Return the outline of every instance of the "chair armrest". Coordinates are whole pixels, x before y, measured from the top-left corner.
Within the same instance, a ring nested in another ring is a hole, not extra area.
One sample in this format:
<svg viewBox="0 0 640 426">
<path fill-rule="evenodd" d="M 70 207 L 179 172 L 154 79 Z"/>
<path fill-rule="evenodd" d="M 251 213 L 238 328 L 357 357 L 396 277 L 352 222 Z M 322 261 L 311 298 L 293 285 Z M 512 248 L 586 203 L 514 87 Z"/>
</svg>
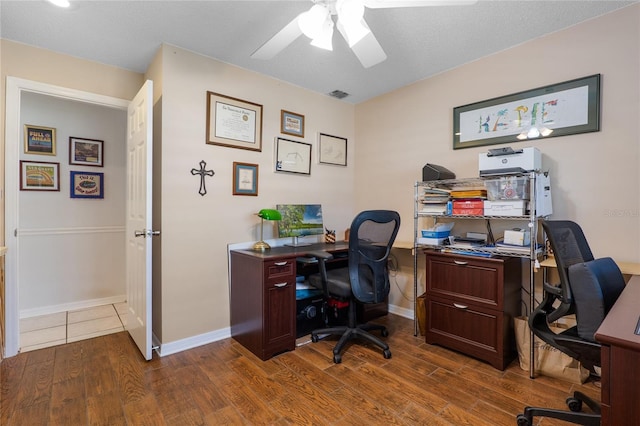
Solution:
<svg viewBox="0 0 640 426">
<path fill-rule="evenodd" d="M 318 258 L 318 268 L 324 293 L 326 298 L 329 298 L 328 285 L 328 278 L 326 266 L 326 261 L 330 260 L 334 257 L 331 253 L 324 251 L 311 251 L 307 252 L 307 256 L 312 256 Z"/>
</svg>

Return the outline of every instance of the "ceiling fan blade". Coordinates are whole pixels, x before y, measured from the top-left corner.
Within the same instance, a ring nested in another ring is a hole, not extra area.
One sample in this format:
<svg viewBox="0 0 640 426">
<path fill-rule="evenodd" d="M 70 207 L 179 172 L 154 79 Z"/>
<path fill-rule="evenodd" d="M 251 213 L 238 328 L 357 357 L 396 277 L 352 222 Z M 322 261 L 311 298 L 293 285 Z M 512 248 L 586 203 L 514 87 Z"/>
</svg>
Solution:
<svg viewBox="0 0 640 426">
<path fill-rule="evenodd" d="M 301 15 L 299 15 L 295 18 L 281 30 L 254 52 L 251 54 L 251 58 L 267 60 L 271 59 L 303 34 L 299 26 L 298 21 Z"/>
<path fill-rule="evenodd" d="M 387 8 L 410 7 L 441 6 L 466 5 L 472 5 L 478 2 L 476 0 L 364 0 L 365 7 L 374 9 L 377 8 Z"/>
<path fill-rule="evenodd" d="M 369 68 L 387 59 L 387 56 L 375 37 L 372 32 L 370 32 L 355 44 L 351 48 L 354 53 L 361 63 L 364 68 Z M 348 40 L 343 27 L 339 24 L 338 28 L 345 40 Z M 363 19 L 362 24 L 368 29 L 370 29 Z"/>
</svg>

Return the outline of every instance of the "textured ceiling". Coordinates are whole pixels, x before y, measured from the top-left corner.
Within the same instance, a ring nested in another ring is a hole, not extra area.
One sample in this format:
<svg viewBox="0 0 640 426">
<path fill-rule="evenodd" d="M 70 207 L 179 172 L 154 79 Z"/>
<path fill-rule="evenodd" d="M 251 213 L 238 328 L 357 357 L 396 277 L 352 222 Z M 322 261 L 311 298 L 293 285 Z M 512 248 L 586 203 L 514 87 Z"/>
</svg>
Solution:
<svg viewBox="0 0 640 426">
<path fill-rule="evenodd" d="M 269 1 L 86 1 L 71 1 L 74 5 L 68 9 L 60 9 L 43 0 L 20 1 L 0 0 L 0 37 L 7 39 L 144 73 L 161 43 L 167 43 L 276 78 L 321 93 L 341 90 L 351 94 L 343 101 L 357 103 L 527 41 L 629 5 L 638 1 L 580 1 L 576 0 L 548 1 L 513 1 L 479 0 L 475 5 L 380 9 L 366 9 L 365 19 L 388 56 L 386 61 L 367 69 L 363 67 L 336 30 L 333 40 L 334 52 L 323 51 L 309 45 L 309 40 L 302 36 L 271 60 L 265 61 L 250 58 L 251 54 L 297 15 L 311 7 L 311 0 Z"/>
</svg>

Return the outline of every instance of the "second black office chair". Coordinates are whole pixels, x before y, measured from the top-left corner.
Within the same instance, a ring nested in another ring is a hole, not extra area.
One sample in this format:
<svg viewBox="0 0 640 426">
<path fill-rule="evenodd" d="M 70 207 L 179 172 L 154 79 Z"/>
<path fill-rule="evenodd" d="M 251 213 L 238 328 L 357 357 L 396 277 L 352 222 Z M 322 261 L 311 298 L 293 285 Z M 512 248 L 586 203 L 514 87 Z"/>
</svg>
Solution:
<svg viewBox="0 0 640 426">
<path fill-rule="evenodd" d="M 570 221 L 542 221 L 542 225 L 551 245 L 557 266 L 560 279 L 560 286 L 556 288 L 545 284 L 544 298 L 540 305 L 534 310 L 529 319 L 529 325 L 534 334 L 545 342 L 577 360 L 593 373 L 596 366 L 600 366 L 601 345 L 594 339 L 594 334 L 626 285 L 618 267 L 611 258 L 594 259 L 583 232 L 579 225 Z M 570 411 L 547 408 L 526 407 L 524 413 L 517 416 L 517 425 L 522 426 L 533 426 L 533 416 L 540 416 L 558 419 L 577 424 L 598 426 L 601 420 L 599 404 L 577 390 L 566 401 Z M 577 325 L 558 334 L 550 330 L 549 323 L 574 312 Z M 581 412 L 583 403 L 590 407 L 591 412 Z"/>
<path fill-rule="evenodd" d="M 341 353 L 346 344 L 354 338 L 364 339 L 380 347 L 385 358 L 391 358 L 389 347 L 384 341 L 368 332 L 372 330 L 380 330 L 384 338 L 389 334 L 384 326 L 369 324 L 357 324 L 356 309 L 356 301 L 367 304 L 384 302 L 389 294 L 390 287 L 387 264 L 389 255 L 400 225 L 400 217 L 397 212 L 386 210 L 370 210 L 359 213 L 352 222 L 349 235 L 349 255 L 347 268 L 327 270 L 326 261 L 332 257 L 330 253 L 322 252 L 313 253 L 319 260 L 319 274 L 309 276 L 309 282 L 316 287 L 323 290 L 326 298 L 335 298 L 349 301 L 348 325 L 315 330 L 312 333 L 312 341 L 316 343 L 321 335 L 342 335 L 333 350 L 333 362 L 340 363 L 342 359 Z"/>
</svg>

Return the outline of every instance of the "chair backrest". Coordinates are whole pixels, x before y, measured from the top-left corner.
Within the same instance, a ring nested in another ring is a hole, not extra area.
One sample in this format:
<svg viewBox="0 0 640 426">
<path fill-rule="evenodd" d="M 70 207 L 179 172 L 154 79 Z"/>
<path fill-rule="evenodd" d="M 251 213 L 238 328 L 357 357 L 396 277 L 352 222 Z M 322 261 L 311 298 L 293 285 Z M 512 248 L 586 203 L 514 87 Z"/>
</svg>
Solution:
<svg viewBox="0 0 640 426">
<path fill-rule="evenodd" d="M 624 287 L 624 279 L 618 267 L 611 258 L 594 259 L 583 232 L 577 223 L 569 221 L 540 221 L 551 245 L 560 277 L 560 292 L 548 291 L 545 285 L 545 298 L 529 317 L 529 324 L 533 333 L 545 342 L 574 358 L 590 371 L 594 371 L 594 367 L 600 365 L 600 344 L 595 341 L 594 334 L 613 305 Z M 549 324 L 563 316 L 576 313 L 576 326 L 557 334 L 549 328 Z"/>
<path fill-rule="evenodd" d="M 353 293 L 357 300 L 364 303 L 382 303 L 389 294 L 390 287 L 388 274 L 387 261 L 400 226 L 400 217 L 397 212 L 386 210 L 368 210 L 360 213 L 355 217 L 350 227 L 349 240 L 349 276 Z"/>
<path fill-rule="evenodd" d="M 540 221 L 552 248 L 560 280 L 561 293 L 557 297 L 564 306 L 559 308 L 559 312 L 562 311 L 563 315 L 567 313 L 573 303 L 570 285 L 569 286 L 568 268 L 575 264 L 586 262 L 593 260 L 594 258 L 581 227 L 575 222 L 563 220 L 544 220 Z"/>
<path fill-rule="evenodd" d="M 595 343 L 595 333 L 625 287 L 623 275 L 614 261 L 610 257 L 606 257 L 587 262 L 575 264 L 569 267 L 569 280 L 575 305 L 577 328 L 577 333 L 581 338 Z"/>
</svg>

